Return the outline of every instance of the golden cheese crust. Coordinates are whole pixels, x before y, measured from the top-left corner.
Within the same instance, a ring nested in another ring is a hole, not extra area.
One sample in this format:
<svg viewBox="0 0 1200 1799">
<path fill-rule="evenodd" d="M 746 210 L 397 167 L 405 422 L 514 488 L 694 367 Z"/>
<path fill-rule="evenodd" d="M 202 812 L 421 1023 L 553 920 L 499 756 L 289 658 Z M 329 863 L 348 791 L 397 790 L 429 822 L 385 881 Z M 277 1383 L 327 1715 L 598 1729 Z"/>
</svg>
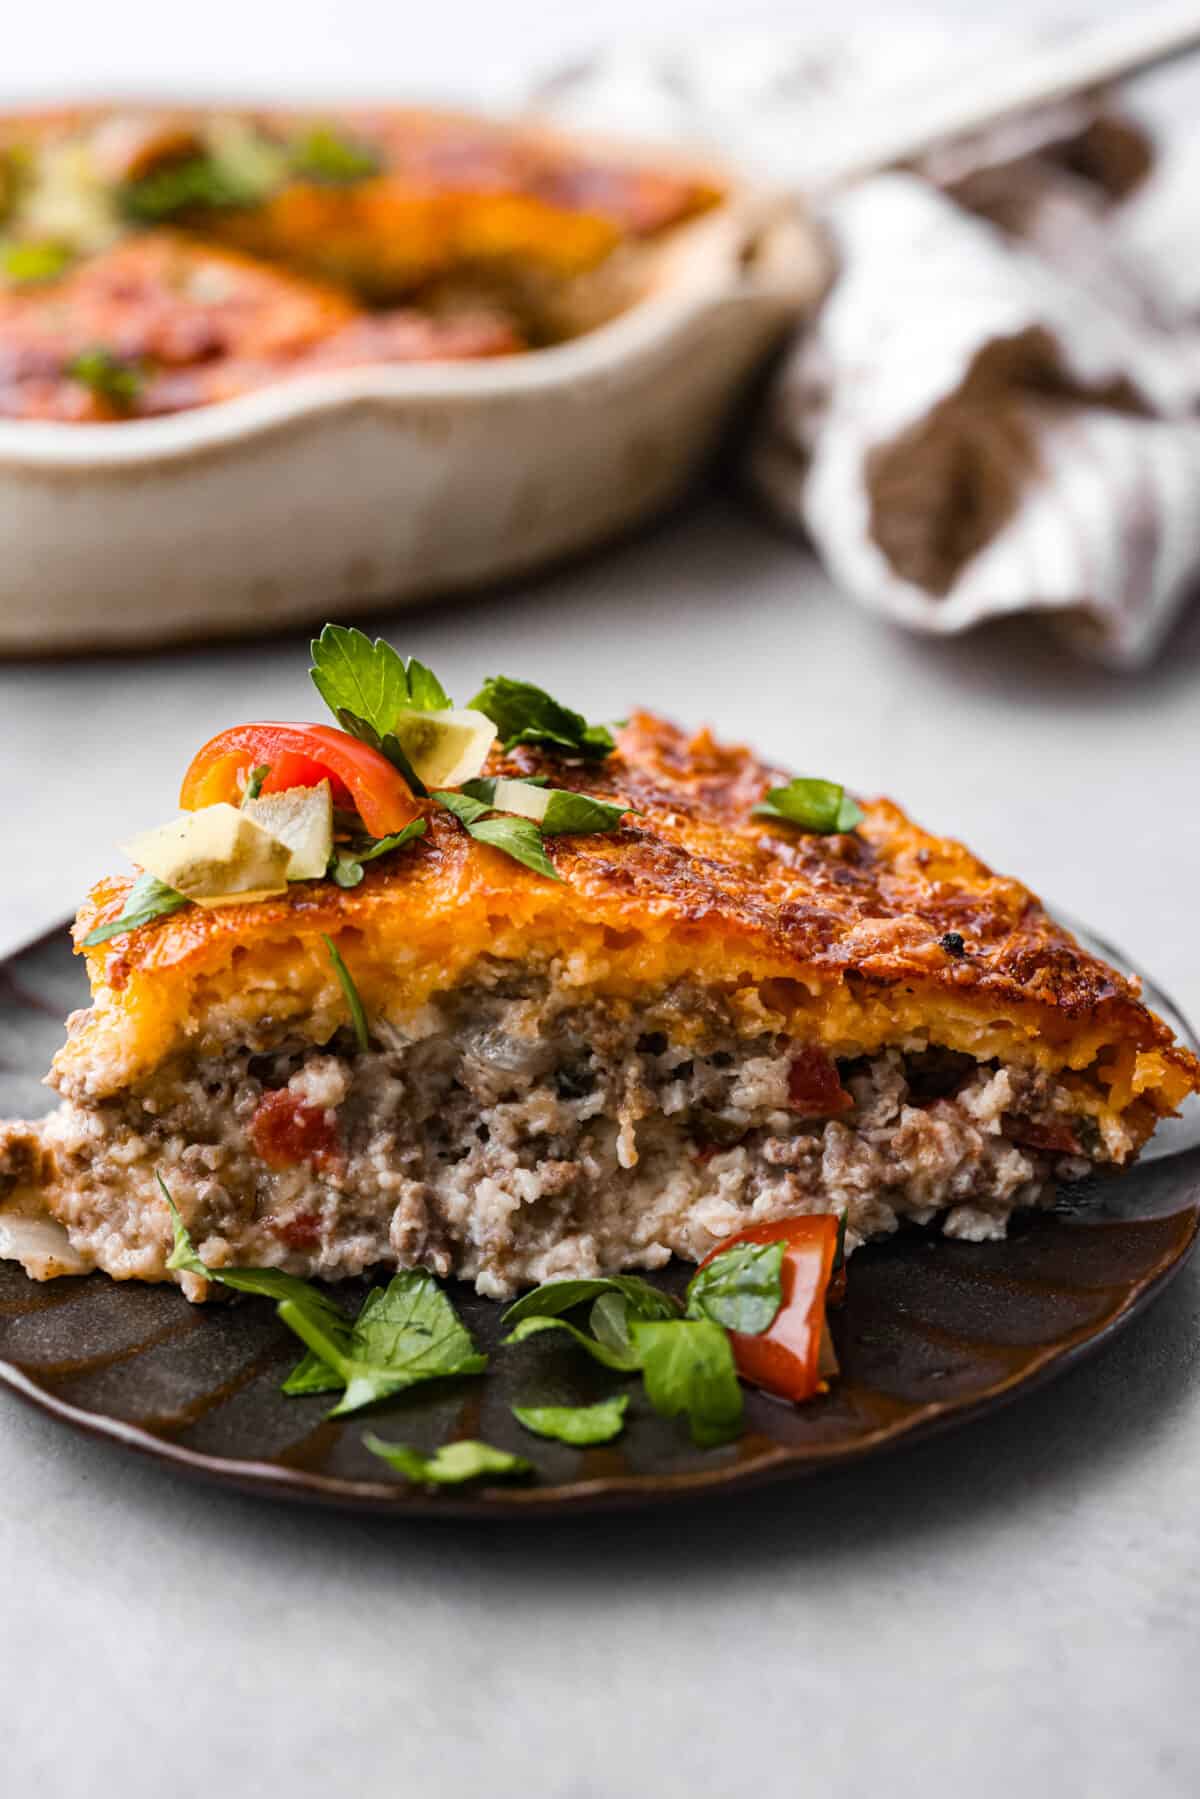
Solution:
<svg viewBox="0 0 1200 1799">
<path fill-rule="evenodd" d="M 369 1011 L 399 1021 L 463 979 L 482 958 L 539 963 L 568 985 L 621 997 L 687 980 L 724 989 L 749 1035 L 772 1027 L 820 1042 L 835 1056 L 867 1055 L 886 1045 L 921 1041 L 1047 1069 L 1094 1086 L 1106 1111 L 1134 1110 L 1146 1131 L 1200 1083 L 1200 1067 L 1119 973 L 1082 949 L 1021 883 L 995 875 L 959 843 L 929 835 L 887 799 L 864 803 L 865 820 L 854 834 L 817 836 L 749 813 L 766 788 L 787 778 L 743 748 L 719 745 L 706 730 L 691 737 L 652 715 L 637 714 L 620 734 L 617 752 L 602 764 L 566 763 L 529 748 L 493 757 L 490 773 L 548 774 L 556 784 L 624 801 L 637 812 L 617 832 L 546 840 L 562 882 L 552 882 L 468 837 L 457 821 L 431 803 L 424 839 L 369 869 L 361 886 L 347 892 L 328 882 L 297 884 L 281 899 L 211 910 L 192 907 L 86 952 L 96 1004 L 75 1020 L 52 1077 L 67 1092 L 99 1098 L 143 1077 L 169 1055 L 302 1033 L 324 1042 L 346 1018 L 322 934 L 338 942 Z M 95 888 L 76 922 L 76 941 L 118 914 L 130 882 L 109 879 Z"/>
</svg>

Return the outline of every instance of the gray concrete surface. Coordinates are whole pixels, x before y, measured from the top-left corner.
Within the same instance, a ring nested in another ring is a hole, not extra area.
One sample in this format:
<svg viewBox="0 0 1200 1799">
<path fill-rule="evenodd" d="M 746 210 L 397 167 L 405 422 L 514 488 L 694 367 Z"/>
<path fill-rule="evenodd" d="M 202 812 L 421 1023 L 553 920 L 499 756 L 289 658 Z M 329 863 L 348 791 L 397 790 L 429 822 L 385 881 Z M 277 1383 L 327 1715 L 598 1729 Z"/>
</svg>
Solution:
<svg viewBox="0 0 1200 1799">
<path fill-rule="evenodd" d="M 1200 1268 L 1192 1268 L 1142 1320 L 1089 1367 L 958 1436 L 819 1483 L 652 1515 L 519 1526 L 405 1525 L 289 1510 L 197 1488 L 72 1434 L 0 1393 L 0 1781 L 7 1793 L 69 1799 L 362 1795 L 552 1795 L 556 1799 L 889 1795 L 891 1799 L 1182 1799 L 1200 1789 L 1196 1612 L 1200 1582 Z M 432 664 L 458 695 L 494 668 L 526 674 L 602 717 L 640 701 L 754 741 L 780 759 L 898 799 L 1124 945 L 1200 1013 L 1195 813 L 1200 617 L 1184 627 L 1157 668 L 1136 681 L 1081 669 L 1042 632 L 1015 626 L 948 645 L 915 642 L 865 619 L 788 543 L 729 500 L 705 497 L 652 535 L 587 565 L 482 601 L 383 620 L 397 644 Z M 7 802 L 0 952 L 69 911 L 125 834 L 171 810 L 180 772 L 197 744 L 227 722 L 312 713 L 302 639 L 272 645 L 0 670 L 0 752 Z M 54 43 L 102 82 L 146 9 L 123 6 L 124 38 L 107 10 L 54 9 Z M 132 67 L 187 69 L 179 15 L 155 13 Z M 22 70 L 33 84 L 55 72 L 48 14 L 32 23 Z M 266 66 L 266 26 L 247 22 L 245 67 Z M 339 48 L 334 7 L 295 8 Z M 370 38 L 352 6 L 345 31 L 360 46 Z M 499 46 L 498 13 L 479 25 L 485 45 Z"/>
</svg>

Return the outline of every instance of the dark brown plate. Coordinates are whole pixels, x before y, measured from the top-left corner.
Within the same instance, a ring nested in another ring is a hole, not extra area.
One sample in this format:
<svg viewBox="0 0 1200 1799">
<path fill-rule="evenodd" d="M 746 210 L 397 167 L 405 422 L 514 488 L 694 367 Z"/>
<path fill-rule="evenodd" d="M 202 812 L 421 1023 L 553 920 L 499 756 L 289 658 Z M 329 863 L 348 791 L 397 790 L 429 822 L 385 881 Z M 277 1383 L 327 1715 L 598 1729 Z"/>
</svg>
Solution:
<svg viewBox="0 0 1200 1799">
<path fill-rule="evenodd" d="M 846 1302 L 832 1322 L 843 1373 L 829 1395 L 797 1408 L 748 1392 L 744 1437 L 721 1450 L 692 1449 L 682 1424 L 655 1416 L 633 1384 L 627 1431 L 612 1445 L 581 1451 L 531 1437 L 511 1418 L 511 1404 L 577 1403 L 600 1398 L 620 1384 L 565 1343 L 547 1337 L 495 1353 L 486 1378 L 432 1385 L 383 1406 L 371 1420 L 326 1421 L 327 1398 L 284 1398 L 279 1383 L 297 1359 L 297 1344 L 262 1299 L 193 1309 L 174 1288 L 114 1283 L 101 1275 L 37 1285 L 10 1263 L 0 1263 L 0 1382 L 65 1421 L 192 1473 L 261 1493 L 372 1510 L 490 1515 L 637 1505 L 821 1470 L 966 1421 L 1094 1351 L 1156 1294 L 1194 1246 L 1200 1202 L 1200 1129 L 1191 1115 L 1161 1132 L 1154 1153 L 1127 1174 L 1074 1190 L 1057 1210 L 1019 1221 L 1006 1243 L 971 1245 L 909 1231 L 854 1256 Z M 37 1115 L 49 1102 L 40 1078 L 60 1040 L 64 1015 L 86 1001 L 84 975 L 60 929 L 0 964 L 0 1116 Z M 426 1493 L 387 1471 L 361 1444 L 367 1427 L 427 1450 L 453 1437 L 476 1436 L 529 1457 L 538 1471 L 528 1484 Z M 496 1352 L 501 1307 L 460 1287 L 454 1299 L 481 1346 Z M 1194 1036 L 1171 1002 L 1147 981 L 1147 997 L 1189 1044 Z M 680 1267 L 660 1277 L 678 1289 L 689 1273 Z M 1091 940 L 1091 947 L 1124 966 L 1119 954 Z"/>
</svg>

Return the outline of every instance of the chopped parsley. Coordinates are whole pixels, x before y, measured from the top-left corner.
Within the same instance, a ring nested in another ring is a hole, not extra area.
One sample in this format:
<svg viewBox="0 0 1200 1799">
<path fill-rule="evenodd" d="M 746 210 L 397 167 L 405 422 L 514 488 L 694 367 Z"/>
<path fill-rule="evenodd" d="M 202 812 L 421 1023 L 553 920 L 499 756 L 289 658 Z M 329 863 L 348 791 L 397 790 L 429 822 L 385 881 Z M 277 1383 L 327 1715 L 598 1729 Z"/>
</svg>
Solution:
<svg viewBox="0 0 1200 1799">
<path fill-rule="evenodd" d="M 137 401 L 143 388 L 143 375 L 137 363 L 121 357 L 102 345 L 97 345 L 80 352 L 65 365 L 64 374 L 86 387 L 98 398 L 117 411 L 128 411 Z"/>
<path fill-rule="evenodd" d="M 625 1373 L 635 1373 L 639 1367 L 639 1358 L 630 1340 L 625 1346 L 597 1334 L 592 1335 L 563 1316 L 528 1316 L 518 1323 L 504 1340 L 506 1344 L 517 1344 L 548 1331 L 560 1331 L 565 1333 L 594 1360 L 610 1370 Z"/>
<path fill-rule="evenodd" d="M 381 165 L 378 156 L 365 145 L 328 124 L 313 126 L 295 145 L 291 157 L 291 171 L 301 178 L 332 185 L 344 185 L 370 178 L 378 173 Z"/>
<path fill-rule="evenodd" d="M 532 1465 L 523 1457 L 494 1447 L 478 1440 L 462 1440 L 442 1446 L 429 1456 L 406 1444 L 388 1442 L 369 1432 L 363 1440 L 366 1447 L 413 1483 L 433 1487 L 451 1486 L 482 1478 L 523 1478 L 532 1472 Z"/>
<path fill-rule="evenodd" d="M 497 849 L 542 876 L 557 881 L 562 879 L 546 852 L 541 831 L 536 823 L 523 818 L 495 815 L 467 825 L 468 832 L 475 839 Z"/>
<path fill-rule="evenodd" d="M 940 940 L 940 946 L 946 954 L 955 957 L 963 957 L 966 953 L 966 945 L 963 936 L 957 932 L 951 931 L 945 933 Z"/>
<path fill-rule="evenodd" d="M 743 1397 L 727 1332 L 708 1318 L 686 1318 L 667 1321 L 633 1320 L 631 1329 L 648 1399 L 661 1416 L 687 1415 L 693 1442 L 699 1447 L 709 1447 L 729 1441 L 740 1433 L 743 1413 Z"/>
<path fill-rule="evenodd" d="M 531 820 L 509 816 L 491 815 L 488 803 L 463 791 L 440 790 L 432 795 L 434 800 L 457 817 L 472 837 L 497 849 L 547 878 L 561 880 L 546 852 L 540 828 Z M 475 787 L 483 783 L 469 783 Z"/>
<path fill-rule="evenodd" d="M 271 764 L 260 764 L 251 768 L 248 772 L 240 804 L 243 809 L 250 802 L 260 797 L 264 783 L 271 771 Z"/>
<path fill-rule="evenodd" d="M 384 639 L 371 640 L 361 630 L 329 624 L 311 644 L 311 679 L 341 728 L 383 753 L 407 779 L 414 793 L 424 796 L 426 789 L 417 778 L 393 731 L 398 717 L 405 710 L 440 711 L 450 709 L 452 701 L 432 671 L 415 659 L 404 660 Z"/>
<path fill-rule="evenodd" d="M 622 819 L 632 809 L 626 806 L 569 790 L 550 787 L 545 777 L 538 777 L 503 780 L 493 777 L 485 777 L 463 783 L 460 792 L 483 803 L 485 807 L 495 805 L 498 788 L 513 793 L 522 789 L 532 789 L 545 796 L 542 815 L 534 820 L 545 835 L 604 833 L 617 829 Z M 502 805 L 498 809 L 505 812 L 512 809 Z"/>
<path fill-rule="evenodd" d="M 580 1447 L 605 1443 L 617 1437 L 623 1429 L 628 1405 L 628 1395 L 621 1395 L 587 1406 L 513 1406 L 511 1411 L 520 1424 L 532 1434 Z"/>
<path fill-rule="evenodd" d="M 366 1053 L 371 1047 L 365 1009 L 352 976 L 337 948 L 328 934 L 322 933 L 322 939 L 326 946 L 330 960 L 347 1002 L 358 1048 L 361 1053 Z"/>
<path fill-rule="evenodd" d="M 364 877 L 363 864 L 400 849 L 426 832 L 426 821 L 422 818 L 412 821 L 399 832 L 382 838 L 335 848 L 330 861 L 328 873 L 337 885 L 343 888 L 352 888 L 360 884 Z"/>
<path fill-rule="evenodd" d="M 0 247 L 0 272 L 8 282 L 18 285 L 35 285 L 56 280 L 65 272 L 75 258 L 70 248 L 56 241 L 13 241 Z"/>
<path fill-rule="evenodd" d="M 190 903 L 187 898 L 152 875 L 142 872 L 130 888 L 119 917 L 95 928 L 81 943 L 84 948 L 95 947 L 118 935 L 135 930 L 147 923 L 175 912 Z"/>
<path fill-rule="evenodd" d="M 638 1277 L 614 1277 L 547 1283 L 524 1296 L 504 1316 L 513 1327 L 505 1341 L 514 1344 L 548 1331 L 563 1331 L 599 1364 L 619 1373 L 642 1373 L 649 1402 L 663 1415 L 688 1414 L 693 1441 L 701 1446 L 724 1442 L 737 1433 L 742 1417 L 742 1396 L 725 1328 L 708 1316 L 682 1316 L 676 1301 Z M 590 1333 L 560 1314 L 591 1302 Z"/>
<path fill-rule="evenodd" d="M 823 834 L 845 833 L 853 831 L 864 817 L 862 810 L 840 784 L 814 778 L 797 778 L 782 786 L 769 789 L 763 799 L 752 808 L 752 816 L 783 820 L 811 832 Z"/>
<path fill-rule="evenodd" d="M 221 152 L 208 152 L 165 163 L 142 176 L 122 184 L 117 193 L 118 207 L 128 219 L 142 225 L 160 223 L 188 213 L 248 208 L 261 203 L 276 190 L 286 172 L 286 157 L 266 142 L 245 142 Z"/>
<path fill-rule="evenodd" d="M 489 677 L 470 704 L 471 708 L 481 712 L 495 723 L 506 751 L 520 744 L 541 745 L 587 759 L 602 759 L 612 752 L 616 744 L 610 730 L 604 725 L 590 725 L 582 715 L 562 705 L 535 685 L 502 676 Z"/>
<path fill-rule="evenodd" d="M 274 1299 L 280 1320 L 305 1344 L 308 1353 L 284 1383 L 284 1391 L 295 1396 L 342 1389 L 342 1397 L 329 1416 L 343 1416 L 429 1379 L 475 1375 L 487 1365 L 450 1302 L 426 1269 L 398 1272 L 385 1287 L 372 1289 L 354 1322 L 310 1283 L 275 1268 L 209 1268 L 199 1256 L 161 1175 L 156 1176 L 171 1215 L 174 1246 L 167 1268 L 191 1273 L 239 1291 Z"/>
</svg>

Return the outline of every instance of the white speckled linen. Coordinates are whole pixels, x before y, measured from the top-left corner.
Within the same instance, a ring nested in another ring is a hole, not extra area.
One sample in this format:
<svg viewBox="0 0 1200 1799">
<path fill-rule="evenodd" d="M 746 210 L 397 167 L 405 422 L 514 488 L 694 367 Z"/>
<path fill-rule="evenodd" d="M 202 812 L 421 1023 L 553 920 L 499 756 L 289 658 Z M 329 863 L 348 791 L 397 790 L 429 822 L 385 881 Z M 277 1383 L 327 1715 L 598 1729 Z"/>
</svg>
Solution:
<svg viewBox="0 0 1200 1799">
<path fill-rule="evenodd" d="M 1200 576 L 1200 132 L 1188 131 L 1200 98 L 1200 61 L 1139 83 L 1113 109 L 1070 103 L 931 157 L 918 171 L 882 174 L 841 189 L 830 177 L 853 163 L 855 121 L 884 107 L 919 118 L 922 92 L 966 73 L 979 57 L 1017 54 L 1019 43 L 974 31 L 955 42 L 930 21 L 830 42 L 747 39 L 602 59 L 550 81 L 538 97 L 567 122 L 713 147 L 760 179 L 820 194 L 841 272 L 813 328 L 792 345 L 768 394 L 747 451 L 752 482 L 778 516 L 807 533 L 832 575 L 863 605 L 920 632 L 948 634 L 1009 613 L 1044 613 L 1079 651 L 1116 667 L 1135 668 L 1154 656 Z"/>
</svg>

